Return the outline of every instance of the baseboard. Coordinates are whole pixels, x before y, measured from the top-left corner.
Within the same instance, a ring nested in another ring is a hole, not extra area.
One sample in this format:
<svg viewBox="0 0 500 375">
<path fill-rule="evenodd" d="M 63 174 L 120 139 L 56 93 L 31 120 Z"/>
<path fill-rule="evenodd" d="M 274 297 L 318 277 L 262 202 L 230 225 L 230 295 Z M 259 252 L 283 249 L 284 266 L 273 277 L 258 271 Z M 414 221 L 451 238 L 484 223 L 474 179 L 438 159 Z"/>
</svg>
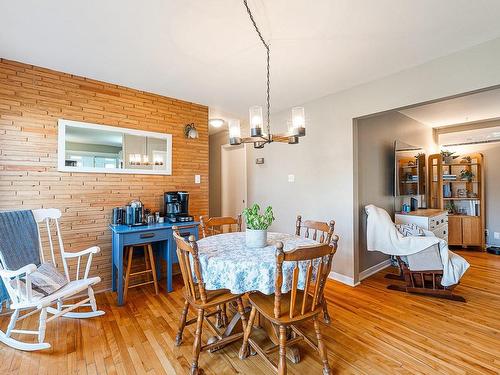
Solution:
<svg viewBox="0 0 500 375">
<path fill-rule="evenodd" d="M 353 287 L 359 285 L 359 281 L 358 283 L 354 283 L 354 279 L 352 277 L 346 276 L 342 274 L 333 271 L 329 273 L 329 278 L 340 282 L 342 283 Z"/>
<path fill-rule="evenodd" d="M 361 272 L 360 271 L 359 278 L 360 281 L 367 278 L 376 273 L 390 266 L 391 264 L 390 259 L 388 259 L 367 269 Z"/>
</svg>

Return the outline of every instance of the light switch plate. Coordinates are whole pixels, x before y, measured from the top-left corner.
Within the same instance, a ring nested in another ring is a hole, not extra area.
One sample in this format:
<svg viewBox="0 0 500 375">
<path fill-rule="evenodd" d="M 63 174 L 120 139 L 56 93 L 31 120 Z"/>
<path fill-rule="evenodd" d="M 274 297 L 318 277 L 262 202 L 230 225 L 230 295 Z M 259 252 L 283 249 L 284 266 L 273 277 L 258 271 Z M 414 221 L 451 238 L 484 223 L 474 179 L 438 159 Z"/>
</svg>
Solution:
<svg viewBox="0 0 500 375">
<path fill-rule="evenodd" d="M 196 184 L 200 184 L 201 182 L 201 176 L 199 175 L 195 175 L 195 182 Z"/>
<path fill-rule="evenodd" d="M 289 174 L 288 177 L 288 182 L 292 182 L 291 183 L 295 182 L 295 175 L 293 174 Z"/>
<path fill-rule="evenodd" d="M 500 239 L 500 232 L 494 232 L 494 239 Z"/>
</svg>

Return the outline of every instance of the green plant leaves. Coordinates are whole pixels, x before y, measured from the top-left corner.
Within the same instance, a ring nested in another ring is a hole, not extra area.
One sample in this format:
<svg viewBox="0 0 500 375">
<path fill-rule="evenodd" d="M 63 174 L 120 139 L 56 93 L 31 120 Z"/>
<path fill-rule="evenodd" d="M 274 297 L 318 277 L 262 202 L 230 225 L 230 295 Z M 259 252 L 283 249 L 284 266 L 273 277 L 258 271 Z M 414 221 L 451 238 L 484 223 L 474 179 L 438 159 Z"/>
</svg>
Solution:
<svg viewBox="0 0 500 375">
<path fill-rule="evenodd" d="M 260 207 L 258 204 L 254 204 L 249 208 L 245 208 L 242 213 L 245 218 L 246 224 L 248 229 L 257 230 L 266 230 L 272 223 L 275 219 L 272 208 L 270 205 L 265 210 L 263 214 L 260 214 Z"/>
</svg>

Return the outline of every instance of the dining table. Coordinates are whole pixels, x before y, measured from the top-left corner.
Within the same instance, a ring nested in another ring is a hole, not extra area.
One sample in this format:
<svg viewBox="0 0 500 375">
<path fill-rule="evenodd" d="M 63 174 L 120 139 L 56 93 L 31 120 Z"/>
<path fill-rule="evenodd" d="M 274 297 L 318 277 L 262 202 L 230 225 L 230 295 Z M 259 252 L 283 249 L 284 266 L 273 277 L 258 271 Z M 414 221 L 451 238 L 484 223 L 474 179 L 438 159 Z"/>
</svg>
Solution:
<svg viewBox="0 0 500 375">
<path fill-rule="evenodd" d="M 319 244 L 315 240 L 287 233 L 269 232 L 267 236 L 267 246 L 260 248 L 251 248 L 246 246 L 245 232 L 220 233 L 197 241 L 198 249 L 198 255 L 206 290 L 228 289 L 234 294 L 260 292 L 267 295 L 274 294 L 275 290 L 276 270 L 276 245 L 279 240 L 283 243 L 285 252 L 300 246 L 309 246 Z M 283 276 L 282 293 L 288 293 L 291 288 L 295 262 L 283 262 Z M 262 318 L 259 322 L 259 326 L 265 330 L 270 339 L 275 345 L 279 345 L 279 334 L 278 328 L 268 321 Z M 240 316 L 236 311 L 225 331 L 224 336 L 232 334 L 235 329 L 240 329 Z M 304 287 L 307 262 L 298 262 L 299 271 L 298 288 Z M 297 347 L 292 346 L 287 353 L 289 359 L 296 363 L 300 361 L 300 353 Z M 249 306 L 245 310 L 249 312 Z"/>
</svg>

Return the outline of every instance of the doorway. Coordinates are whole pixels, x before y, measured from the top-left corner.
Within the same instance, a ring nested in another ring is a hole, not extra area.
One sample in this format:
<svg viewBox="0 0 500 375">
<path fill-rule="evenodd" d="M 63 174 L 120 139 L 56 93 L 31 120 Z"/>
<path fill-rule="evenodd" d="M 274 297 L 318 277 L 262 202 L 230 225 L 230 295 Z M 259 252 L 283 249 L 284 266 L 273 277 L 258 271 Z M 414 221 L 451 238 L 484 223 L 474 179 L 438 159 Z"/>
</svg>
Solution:
<svg viewBox="0 0 500 375">
<path fill-rule="evenodd" d="M 221 215 L 235 217 L 239 215 L 246 206 L 247 194 L 247 181 L 246 158 L 246 150 L 245 145 L 235 146 L 223 145 L 221 148 Z"/>
</svg>

